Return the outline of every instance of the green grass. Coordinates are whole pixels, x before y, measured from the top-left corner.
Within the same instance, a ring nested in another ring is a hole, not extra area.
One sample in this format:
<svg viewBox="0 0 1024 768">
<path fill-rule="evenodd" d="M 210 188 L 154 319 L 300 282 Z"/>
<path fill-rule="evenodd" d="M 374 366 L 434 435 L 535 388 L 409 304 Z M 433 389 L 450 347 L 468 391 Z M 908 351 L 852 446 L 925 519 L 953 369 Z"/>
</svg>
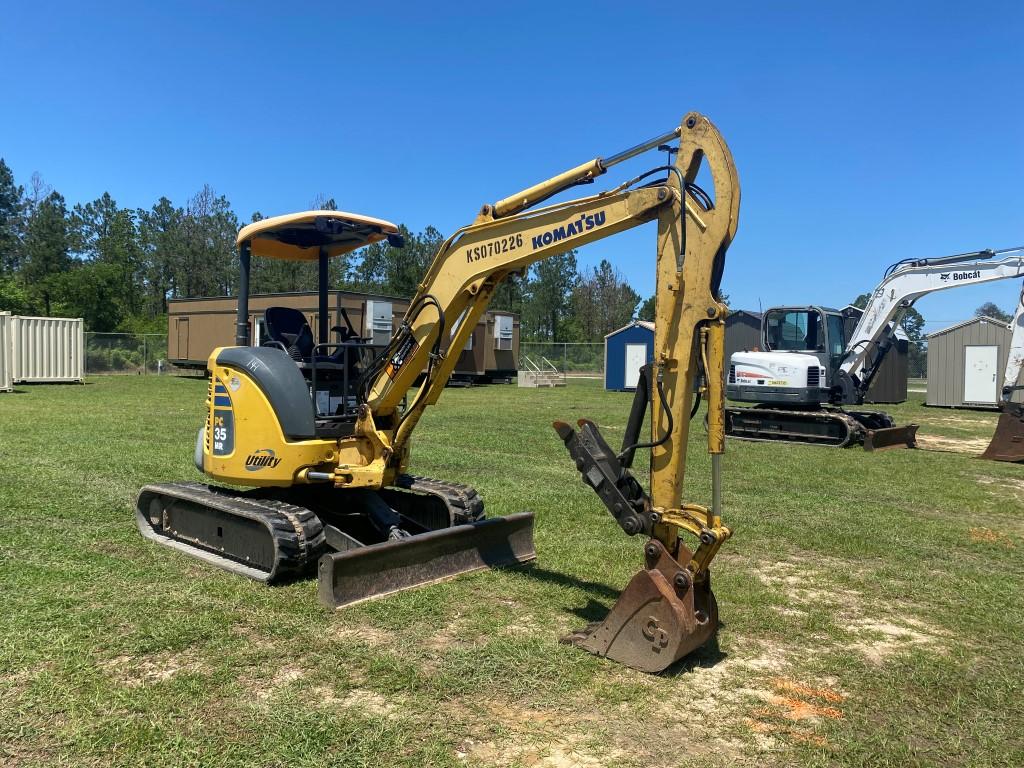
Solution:
<svg viewBox="0 0 1024 768">
<path fill-rule="evenodd" d="M 715 643 L 664 676 L 646 676 L 558 644 L 559 635 L 601 615 L 641 562 L 641 541 L 624 536 L 574 471 L 549 422 L 590 416 L 620 441 L 631 396 L 603 392 L 596 381 L 575 382 L 560 390 L 521 390 L 505 385 L 449 391 L 421 423 L 413 443 L 413 471 L 477 485 L 492 515 L 529 509 L 537 513 L 537 567 L 478 574 L 330 614 L 318 606 L 313 581 L 268 588 L 199 564 L 139 537 L 130 511 L 134 494 L 144 482 L 197 478 L 190 461 L 206 383 L 182 378 L 92 378 L 86 386 L 38 386 L 0 397 L 0 765 L 467 766 L 833 766 L 935 765 L 1012 766 L 1024 764 L 1021 631 L 1024 624 L 1024 468 L 974 459 L 972 444 L 991 435 L 994 414 L 925 409 L 919 400 L 890 408 L 900 422 L 915 421 L 947 451 L 862 451 L 730 442 L 726 460 L 725 521 L 736 530 L 713 569 L 723 625 Z M 696 420 L 691 439 L 687 500 L 708 501 L 709 463 Z"/>
</svg>

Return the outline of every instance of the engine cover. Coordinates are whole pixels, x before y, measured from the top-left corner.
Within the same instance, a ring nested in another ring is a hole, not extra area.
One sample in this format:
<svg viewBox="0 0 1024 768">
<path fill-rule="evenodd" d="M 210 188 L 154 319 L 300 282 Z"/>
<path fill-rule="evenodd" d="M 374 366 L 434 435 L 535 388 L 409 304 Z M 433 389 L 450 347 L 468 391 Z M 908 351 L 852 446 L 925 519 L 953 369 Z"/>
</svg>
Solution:
<svg viewBox="0 0 1024 768">
<path fill-rule="evenodd" d="M 740 402 L 814 404 L 827 400 L 826 372 L 815 355 L 793 352 L 738 352 L 731 355 L 726 394 L 729 399 Z"/>
</svg>

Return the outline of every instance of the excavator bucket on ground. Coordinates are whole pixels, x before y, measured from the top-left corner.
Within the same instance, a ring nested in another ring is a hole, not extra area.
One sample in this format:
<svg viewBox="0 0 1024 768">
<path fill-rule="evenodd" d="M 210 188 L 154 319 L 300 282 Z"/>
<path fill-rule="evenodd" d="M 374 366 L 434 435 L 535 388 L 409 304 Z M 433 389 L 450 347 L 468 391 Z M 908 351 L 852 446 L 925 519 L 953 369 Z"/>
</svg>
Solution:
<svg viewBox="0 0 1024 768">
<path fill-rule="evenodd" d="M 981 454 L 980 458 L 991 460 L 1009 462 L 1024 462 L 1024 405 L 1011 402 L 1004 402 L 1001 407 L 1001 411 L 995 432 L 987 449 Z"/>
<path fill-rule="evenodd" d="M 643 672 L 658 673 L 701 646 L 714 634 L 718 625 L 718 610 L 708 577 L 699 583 L 693 583 L 690 575 L 657 539 L 651 539 L 645 549 L 646 567 L 633 577 L 603 622 L 595 623 L 562 639 L 564 643 L 575 645 L 595 655 L 607 658 Z M 680 543 L 679 559 L 687 563 L 692 554 Z"/>
</svg>

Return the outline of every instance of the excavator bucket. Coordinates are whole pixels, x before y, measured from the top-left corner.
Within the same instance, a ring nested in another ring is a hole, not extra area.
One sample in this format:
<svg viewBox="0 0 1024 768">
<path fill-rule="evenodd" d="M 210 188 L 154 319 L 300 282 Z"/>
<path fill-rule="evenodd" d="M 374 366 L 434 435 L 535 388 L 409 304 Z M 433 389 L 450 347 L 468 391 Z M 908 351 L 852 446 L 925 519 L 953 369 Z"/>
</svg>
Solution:
<svg viewBox="0 0 1024 768">
<path fill-rule="evenodd" d="M 1001 407 L 1001 411 L 995 432 L 989 445 L 980 458 L 991 460 L 1009 462 L 1024 462 L 1024 404 L 1004 402 Z"/>
<path fill-rule="evenodd" d="M 718 625 L 718 610 L 708 577 L 698 584 L 692 581 L 689 571 L 681 567 L 660 541 L 651 538 L 645 549 L 646 567 L 633 577 L 603 622 L 595 623 L 562 639 L 564 643 L 575 645 L 595 655 L 607 658 L 643 672 L 658 673 L 701 646 L 713 635 Z M 679 560 L 689 563 L 691 553 L 680 543 Z"/>
<path fill-rule="evenodd" d="M 899 426 L 865 430 L 863 446 L 866 451 L 880 450 L 888 448 L 917 448 L 916 435 L 919 425 L 913 424 Z"/>
<path fill-rule="evenodd" d="M 412 588 L 451 579 L 459 575 L 483 569 L 527 563 L 536 559 L 533 537 L 533 513 L 524 512 L 433 531 L 402 539 L 330 553 L 320 558 L 318 565 L 318 590 L 321 603 L 330 608 L 338 608 Z"/>
</svg>

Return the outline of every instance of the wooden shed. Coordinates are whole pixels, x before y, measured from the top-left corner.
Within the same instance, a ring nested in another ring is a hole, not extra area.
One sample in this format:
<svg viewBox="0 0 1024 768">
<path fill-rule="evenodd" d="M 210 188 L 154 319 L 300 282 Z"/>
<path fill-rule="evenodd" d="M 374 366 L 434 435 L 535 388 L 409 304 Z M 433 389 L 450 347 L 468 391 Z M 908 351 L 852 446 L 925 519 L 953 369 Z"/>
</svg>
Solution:
<svg viewBox="0 0 1024 768">
<path fill-rule="evenodd" d="M 739 309 L 741 310 L 730 311 L 726 318 L 725 337 L 725 358 L 724 371 L 726 384 L 728 380 L 729 361 L 734 352 L 751 351 L 761 348 L 761 313 Z"/>
<path fill-rule="evenodd" d="M 1012 334 L 1007 323 L 987 317 L 976 317 L 928 335 L 927 368 L 927 405 L 951 407 L 998 407 L 1006 362 L 1010 347 Z M 1024 392 L 1017 390 L 1012 399 L 1016 402 L 1024 402 Z"/>
<path fill-rule="evenodd" d="M 177 367 L 205 368 L 209 355 L 216 347 L 233 345 L 235 336 L 236 297 L 221 296 L 169 300 L 168 305 L 168 361 Z M 476 381 L 515 378 L 519 349 L 519 319 L 513 313 L 489 310 L 482 317 L 457 362 L 453 378 Z M 357 332 L 377 345 L 386 343 L 400 323 L 409 305 L 408 299 L 346 291 L 327 291 L 330 310 L 328 327 L 345 325 L 341 310 L 345 311 Z M 319 320 L 318 295 L 312 292 L 256 294 L 249 297 L 250 337 L 256 346 L 266 340 L 263 317 L 266 309 L 276 306 L 295 308 L 304 313 L 312 329 L 317 329 Z"/>
</svg>

